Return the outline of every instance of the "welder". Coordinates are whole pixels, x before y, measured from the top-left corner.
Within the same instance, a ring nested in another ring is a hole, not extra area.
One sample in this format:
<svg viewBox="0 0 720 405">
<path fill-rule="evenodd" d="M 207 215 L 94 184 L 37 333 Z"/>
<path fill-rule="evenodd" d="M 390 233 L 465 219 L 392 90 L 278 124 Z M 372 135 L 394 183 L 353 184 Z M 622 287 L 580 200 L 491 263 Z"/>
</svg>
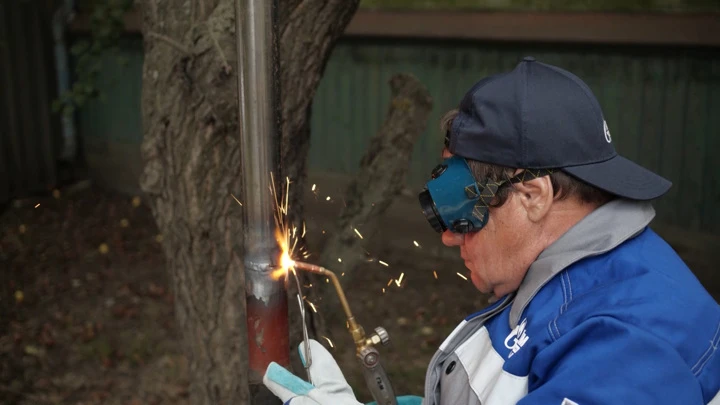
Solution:
<svg viewBox="0 0 720 405">
<path fill-rule="evenodd" d="M 418 197 L 425 216 L 447 246 L 457 247 L 477 289 L 494 297 L 494 303 L 466 317 L 442 343 L 428 366 L 423 394 L 398 398 L 400 404 L 522 404 L 593 405 L 602 404 L 720 404 L 720 307 L 673 249 L 649 226 L 655 215 L 652 203 L 670 189 L 671 182 L 618 154 L 598 100 L 583 80 L 566 70 L 525 56 L 513 70 L 481 79 L 466 93 L 456 109 L 445 115 L 441 123 L 446 140 L 441 162 Z M 264 383 L 286 403 L 336 405 L 359 404 L 331 355 L 318 343 L 313 341 L 313 386 L 272 364 L 268 369 Z"/>
</svg>

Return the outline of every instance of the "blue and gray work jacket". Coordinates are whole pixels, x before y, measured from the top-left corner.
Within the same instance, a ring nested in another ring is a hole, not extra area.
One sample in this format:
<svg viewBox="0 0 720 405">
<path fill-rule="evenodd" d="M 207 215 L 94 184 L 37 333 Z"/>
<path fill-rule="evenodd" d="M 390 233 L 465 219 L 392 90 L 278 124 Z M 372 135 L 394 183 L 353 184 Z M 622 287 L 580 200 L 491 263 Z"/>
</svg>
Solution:
<svg viewBox="0 0 720 405">
<path fill-rule="evenodd" d="M 637 404 L 669 405 L 720 404 L 720 307 L 668 244 L 647 226 L 655 215 L 651 204 L 618 200 L 604 205 L 582 220 L 542 253 L 532 265 L 518 291 L 462 321 L 440 347 L 432 359 L 427 372 L 423 405 L 557 404 L 562 405 Z"/>
</svg>

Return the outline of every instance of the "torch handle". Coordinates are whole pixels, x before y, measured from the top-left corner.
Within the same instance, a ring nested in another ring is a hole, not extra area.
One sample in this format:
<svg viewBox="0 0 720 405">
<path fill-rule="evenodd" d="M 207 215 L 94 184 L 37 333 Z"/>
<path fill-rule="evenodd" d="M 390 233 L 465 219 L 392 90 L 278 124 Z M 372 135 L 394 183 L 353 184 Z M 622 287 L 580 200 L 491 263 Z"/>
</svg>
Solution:
<svg viewBox="0 0 720 405">
<path fill-rule="evenodd" d="M 379 352 L 373 346 L 365 346 L 360 349 L 358 353 L 358 357 L 362 366 L 363 372 L 366 382 L 366 384 L 372 395 L 378 405 L 398 405 L 394 391 L 387 375 L 380 361 Z"/>
</svg>

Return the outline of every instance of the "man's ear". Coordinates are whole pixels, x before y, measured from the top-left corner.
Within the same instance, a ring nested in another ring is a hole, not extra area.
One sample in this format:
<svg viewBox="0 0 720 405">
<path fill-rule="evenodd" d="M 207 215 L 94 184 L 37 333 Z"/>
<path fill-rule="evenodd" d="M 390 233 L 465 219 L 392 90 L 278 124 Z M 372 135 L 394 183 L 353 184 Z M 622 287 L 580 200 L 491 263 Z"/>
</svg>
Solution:
<svg viewBox="0 0 720 405">
<path fill-rule="evenodd" d="M 543 176 L 531 180 L 514 184 L 517 195 L 526 211 L 529 219 L 533 222 L 538 222 L 546 216 L 552 204 L 554 197 L 552 183 L 549 176 Z"/>
</svg>

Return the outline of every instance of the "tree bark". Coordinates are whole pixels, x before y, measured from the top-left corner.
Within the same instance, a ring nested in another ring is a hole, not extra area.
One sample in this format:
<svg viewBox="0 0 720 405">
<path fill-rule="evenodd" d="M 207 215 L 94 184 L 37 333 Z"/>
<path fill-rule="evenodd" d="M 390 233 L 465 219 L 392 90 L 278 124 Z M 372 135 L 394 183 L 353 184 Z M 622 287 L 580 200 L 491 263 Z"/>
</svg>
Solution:
<svg viewBox="0 0 720 405">
<path fill-rule="evenodd" d="M 158 226 L 164 237 L 163 243 L 176 300 L 176 315 L 189 362 L 191 404 L 247 404 L 247 333 L 245 323 L 245 300 L 241 209 L 230 195 L 239 195 L 241 177 L 237 114 L 236 55 L 234 32 L 234 4 L 232 0 L 142 0 L 145 55 L 143 73 L 142 112 L 144 137 L 142 150 L 145 166 L 140 182 L 152 208 Z M 282 94 L 281 178 L 288 177 L 295 183 L 289 197 L 295 223 L 304 216 L 301 195 L 306 174 L 305 164 L 309 147 L 309 120 L 311 103 L 332 47 L 357 9 L 358 0 L 290 1 L 282 2 L 279 12 L 281 88 Z"/>
</svg>

